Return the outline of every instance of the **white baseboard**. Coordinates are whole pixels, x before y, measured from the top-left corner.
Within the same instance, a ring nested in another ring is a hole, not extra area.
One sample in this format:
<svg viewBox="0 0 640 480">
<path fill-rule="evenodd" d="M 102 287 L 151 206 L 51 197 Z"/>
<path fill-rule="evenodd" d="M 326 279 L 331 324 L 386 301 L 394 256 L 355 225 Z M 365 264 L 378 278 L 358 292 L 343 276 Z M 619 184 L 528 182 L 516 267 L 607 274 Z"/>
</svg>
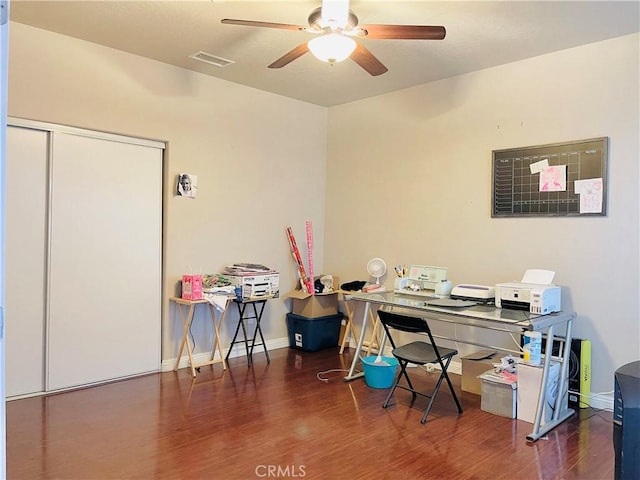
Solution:
<svg viewBox="0 0 640 480">
<path fill-rule="evenodd" d="M 597 394 L 592 392 L 588 400 L 590 407 L 601 410 L 613 411 L 614 405 L 614 400 L 613 393 L 601 394 Z"/>
<path fill-rule="evenodd" d="M 459 375 L 462 375 L 462 365 L 461 361 L 457 360 L 452 360 L 452 361 L 447 370 L 450 374 L 451 373 Z"/>
<path fill-rule="evenodd" d="M 289 341 L 288 337 L 280 338 L 266 341 L 267 347 L 269 351 L 281 348 L 289 347 Z M 244 344 L 238 344 L 233 347 L 228 358 L 242 357 L 246 356 L 246 350 Z M 176 362 L 176 358 L 171 359 L 162 360 L 161 367 L 161 371 L 164 372 L 170 371 L 174 369 Z M 194 364 L 206 362 L 212 357 L 210 352 L 193 354 Z M 183 355 L 180 359 L 178 370 L 189 366 L 187 355 Z M 261 345 L 258 345 L 254 348 L 253 355 L 264 352 L 264 347 Z M 223 348 L 223 357 L 226 357 L 228 350 Z"/>
</svg>

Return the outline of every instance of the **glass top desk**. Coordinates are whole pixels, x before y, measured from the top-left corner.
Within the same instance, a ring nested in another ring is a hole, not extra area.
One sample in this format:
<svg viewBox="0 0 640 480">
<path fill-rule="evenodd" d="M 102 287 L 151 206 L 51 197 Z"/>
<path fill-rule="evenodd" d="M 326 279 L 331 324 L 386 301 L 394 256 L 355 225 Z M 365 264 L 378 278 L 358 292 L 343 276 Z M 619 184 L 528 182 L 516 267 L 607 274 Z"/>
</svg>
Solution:
<svg viewBox="0 0 640 480">
<path fill-rule="evenodd" d="M 493 306 L 478 304 L 466 307 L 444 307 L 428 305 L 428 300 L 435 300 L 435 297 L 414 296 L 407 294 L 386 292 L 382 293 L 354 293 L 349 295 L 348 299 L 365 303 L 362 319 L 362 326 L 352 363 L 345 381 L 349 381 L 362 377 L 363 373 L 354 374 L 363 346 L 367 320 L 373 304 L 388 310 L 410 310 L 415 315 L 431 320 L 504 332 L 514 332 L 526 330 L 539 331 L 546 335 L 545 352 L 553 352 L 554 327 L 565 328 L 564 349 L 561 357 L 556 358 L 561 364 L 558 392 L 568 392 L 567 380 L 570 354 L 572 322 L 577 315 L 573 312 L 560 312 L 544 315 L 537 315 L 526 311 L 497 308 Z M 533 430 L 526 438 L 530 441 L 536 441 L 572 415 L 575 411 L 567 407 L 563 400 L 564 394 L 558 394 L 552 419 L 543 425 L 541 423 L 543 408 L 545 403 L 552 355 L 545 355 L 540 389 Z M 472 342 L 444 337 L 438 337 L 459 342 L 494 348 L 504 351 L 508 351 L 503 348 Z"/>
</svg>

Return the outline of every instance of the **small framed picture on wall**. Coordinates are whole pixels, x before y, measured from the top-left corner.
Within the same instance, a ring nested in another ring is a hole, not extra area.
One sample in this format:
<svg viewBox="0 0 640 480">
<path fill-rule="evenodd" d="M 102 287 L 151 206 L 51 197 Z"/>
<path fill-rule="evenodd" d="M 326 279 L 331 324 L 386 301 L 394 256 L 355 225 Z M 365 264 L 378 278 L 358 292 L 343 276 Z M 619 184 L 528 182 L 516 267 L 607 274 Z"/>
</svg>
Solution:
<svg viewBox="0 0 640 480">
<path fill-rule="evenodd" d="M 197 176 L 192 174 L 184 173 L 179 173 L 177 178 L 177 182 L 176 191 L 177 195 L 190 198 L 195 198 L 197 193 Z"/>
</svg>

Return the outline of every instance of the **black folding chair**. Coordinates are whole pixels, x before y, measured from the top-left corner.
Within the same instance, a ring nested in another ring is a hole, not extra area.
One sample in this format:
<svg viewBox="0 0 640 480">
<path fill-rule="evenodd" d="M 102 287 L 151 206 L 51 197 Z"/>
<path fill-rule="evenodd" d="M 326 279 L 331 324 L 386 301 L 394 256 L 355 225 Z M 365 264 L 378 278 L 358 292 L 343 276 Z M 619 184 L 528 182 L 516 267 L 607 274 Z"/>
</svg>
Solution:
<svg viewBox="0 0 640 480">
<path fill-rule="evenodd" d="M 424 424 L 444 379 L 447 382 L 459 413 L 463 411 L 447 372 L 448 367 L 453 357 L 459 352 L 453 349 L 437 346 L 427 321 L 422 318 L 407 316 L 385 311 L 379 309 L 378 316 L 384 327 L 388 338 L 393 348 L 392 354 L 399 362 L 400 370 L 382 408 L 386 408 L 397 387 L 412 392 L 412 404 L 418 395 L 431 399 L 420 422 Z M 433 392 L 427 393 L 418 391 L 414 388 L 407 372 L 407 367 L 409 363 L 420 365 L 437 364 L 441 367 L 441 373 Z M 391 330 L 413 333 L 424 333 L 428 336 L 429 342 L 417 340 L 399 347 L 391 334 Z M 404 376 L 408 386 L 398 384 Z"/>
</svg>

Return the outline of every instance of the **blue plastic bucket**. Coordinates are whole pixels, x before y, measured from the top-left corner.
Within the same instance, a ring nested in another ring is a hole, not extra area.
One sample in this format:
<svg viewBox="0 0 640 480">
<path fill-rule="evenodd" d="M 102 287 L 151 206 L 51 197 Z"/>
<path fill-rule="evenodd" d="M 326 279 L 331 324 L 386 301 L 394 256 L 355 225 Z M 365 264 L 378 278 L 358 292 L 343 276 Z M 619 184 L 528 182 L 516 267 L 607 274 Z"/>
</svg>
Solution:
<svg viewBox="0 0 640 480">
<path fill-rule="evenodd" d="M 376 363 L 378 356 L 370 356 L 363 359 L 363 367 L 366 384 L 370 387 L 381 389 L 390 388 L 393 384 L 398 366 L 397 358 L 382 356 L 379 363 Z"/>
</svg>

